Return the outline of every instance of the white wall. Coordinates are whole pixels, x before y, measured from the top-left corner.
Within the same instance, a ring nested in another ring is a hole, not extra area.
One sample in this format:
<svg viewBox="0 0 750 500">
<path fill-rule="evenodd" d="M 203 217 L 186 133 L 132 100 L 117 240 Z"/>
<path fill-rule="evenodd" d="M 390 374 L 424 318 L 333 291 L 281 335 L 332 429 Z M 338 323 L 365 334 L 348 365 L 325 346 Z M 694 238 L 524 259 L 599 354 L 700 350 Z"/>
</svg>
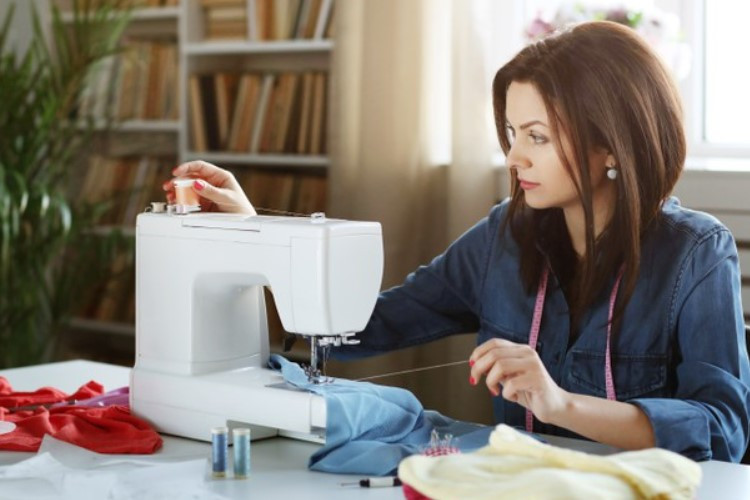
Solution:
<svg viewBox="0 0 750 500">
<path fill-rule="evenodd" d="M 750 159 L 745 160 L 713 160 L 719 165 L 711 165 L 710 161 L 702 165 L 686 169 L 676 187 L 675 194 L 684 206 L 713 214 L 729 228 L 737 241 L 743 284 L 742 290 L 743 306 L 746 322 L 750 323 Z"/>
<path fill-rule="evenodd" d="M 46 19 L 49 0 L 0 0 L 0 22 L 4 20 L 7 13 L 11 5 L 15 4 L 15 8 L 13 20 L 10 29 L 10 44 L 15 47 L 19 53 L 24 51 L 27 47 L 32 36 L 32 4 L 36 4 L 36 9 L 43 15 L 42 19 Z"/>
</svg>

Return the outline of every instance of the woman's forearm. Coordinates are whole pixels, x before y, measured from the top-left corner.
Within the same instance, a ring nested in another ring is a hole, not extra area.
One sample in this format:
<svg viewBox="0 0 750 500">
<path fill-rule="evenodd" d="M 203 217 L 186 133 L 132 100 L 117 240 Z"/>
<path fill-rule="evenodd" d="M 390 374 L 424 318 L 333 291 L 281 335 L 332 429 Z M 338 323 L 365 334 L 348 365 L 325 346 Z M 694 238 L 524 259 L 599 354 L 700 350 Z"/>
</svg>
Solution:
<svg viewBox="0 0 750 500">
<path fill-rule="evenodd" d="M 644 412 L 637 406 L 632 404 L 579 394 L 568 393 L 568 399 L 565 410 L 551 419 L 549 423 L 572 431 L 580 435 L 605 444 L 628 450 L 642 449 L 655 446 L 655 438 L 650 421 Z"/>
</svg>

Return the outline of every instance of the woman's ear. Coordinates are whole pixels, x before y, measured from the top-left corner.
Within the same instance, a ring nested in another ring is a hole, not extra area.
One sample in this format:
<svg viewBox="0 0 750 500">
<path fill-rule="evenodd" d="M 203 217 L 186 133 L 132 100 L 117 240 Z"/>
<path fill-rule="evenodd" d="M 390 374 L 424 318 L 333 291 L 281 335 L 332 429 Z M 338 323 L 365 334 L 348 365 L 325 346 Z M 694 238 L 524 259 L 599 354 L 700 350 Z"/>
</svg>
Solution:
<svg viewBox="0 0 750 500">
<path fill-rule="evenodd" d="M 609 168 L 613 168 L 617 166 L 617 164 L 614 156 L 610 153 L 608 153 L 605 159 L 605 166 Z"/>
</svg>

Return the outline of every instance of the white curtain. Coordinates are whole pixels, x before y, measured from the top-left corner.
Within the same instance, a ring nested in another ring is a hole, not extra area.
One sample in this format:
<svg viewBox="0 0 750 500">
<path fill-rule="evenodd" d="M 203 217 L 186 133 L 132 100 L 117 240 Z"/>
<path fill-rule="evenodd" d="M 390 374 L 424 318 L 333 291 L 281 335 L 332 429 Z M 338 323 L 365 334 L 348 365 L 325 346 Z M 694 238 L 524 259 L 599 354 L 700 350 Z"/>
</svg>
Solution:
<svg viewBox="0 0 750 500">
<path fill-rule="evenodd" d="M 329 211 L 333 216 L 382 222 L 385 250 L 384 288 L 401 283 L 407 274 L 444 250 L 449 243 L 486 214 L 498 197 L 496 173 L 491 161 L 498 146 L 489 104 L 492 77 L 509 47 L 496 45 L 512 16 L 490 0 L 345 0 L 336 3 L 336 44 L 331 72 L 331 137 L 332 166 L 329 175 L 330 202 Z M 400 352 L 352 367 L 334 366 L 338 372 L 352 377 L 419 367 L 467 358 L 475 342 L 474 336 L 459 336 L 428 346 Z M 467 391 L 467 366 L 381 380 L 413 389 L 427 407 L 445 400 L 446 389 L 451 392 L 451 406 L 438 405 L 448 413 L 465 405 L 460 394 Z M 509 8 L 514 2 L 501 2 Z"/>
</svg>

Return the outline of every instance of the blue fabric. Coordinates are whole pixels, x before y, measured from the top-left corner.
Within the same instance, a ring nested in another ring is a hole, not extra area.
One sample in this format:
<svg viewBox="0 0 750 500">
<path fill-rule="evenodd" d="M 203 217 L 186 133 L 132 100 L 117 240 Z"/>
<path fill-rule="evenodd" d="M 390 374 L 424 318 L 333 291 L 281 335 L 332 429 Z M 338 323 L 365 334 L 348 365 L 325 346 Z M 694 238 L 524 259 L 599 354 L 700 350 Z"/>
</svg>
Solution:
<svg viewBox="0 0 750 500">
<path fill-rule="evenodd" d="M 653 426 L 657 445 L 698 460 L 713 459 L 739 461 L 746 449 L 750 424 L 750 370 L 744 332 L 737 250 L 733 237 L 724 225 L 709 215 L 683 208 L 675 197 L 662 204 L 661 216 L 644 234 L 639 278 L 612 345 L 613 372 L 617 399 L 641 406 Z M 457 333 L 478 332 L 477 344 L 499 337 L 518 343 L 527 343 L 536 292 L 526 290 L 519 273 L 519 247 L 508 229 L 501 233 L 508 205 L 506 200 L 431 262 L 408 276 L 404 284 L 381 293 L 368 327 L 358 336 L 361 344 L 333 349 L 334 358 L 349 359 L 416 345 Z M 578 337 L 569 345 L 569 310 L 557 277 L 551 273 L 538 344 L 538 352 L 551 377 L 563 390 L 605 398 L 604 364 L 610 285 L 581 319 Z M 523 407 L 496 396 L 493 400 L 496 422 L 523 428 L 525 415 Z M 535 421 L 536 432 L 577 437 L 567 430 Z"/>
<path fill-rule="evenodd" d="M 462 451 L 471 451 L 487 444 L 489 436 L 493 428 L 454 420 L 435 412 L 423 411 L 422 405 L 412 393 L 404 389 L 341 379 L 337 379 L 331 384 L 311 384 L 300 366 L 278 355 L 271 355 L 269 364 L 272 368 L 280 370 L 285 380 L 296 387 L 322 395 L 326 401 L 327 417 L 326 444 L 311 456 L 308 467 L 312 470 L 335 473 L 373 475 L 391 475 L 395 473 L 399 463 L 403 458 L 422 451 L 429 443 L 432 430 L 436 429 L 441 436 L 447 433 L 460 437 L 457 444 Z"/>
</svg>

